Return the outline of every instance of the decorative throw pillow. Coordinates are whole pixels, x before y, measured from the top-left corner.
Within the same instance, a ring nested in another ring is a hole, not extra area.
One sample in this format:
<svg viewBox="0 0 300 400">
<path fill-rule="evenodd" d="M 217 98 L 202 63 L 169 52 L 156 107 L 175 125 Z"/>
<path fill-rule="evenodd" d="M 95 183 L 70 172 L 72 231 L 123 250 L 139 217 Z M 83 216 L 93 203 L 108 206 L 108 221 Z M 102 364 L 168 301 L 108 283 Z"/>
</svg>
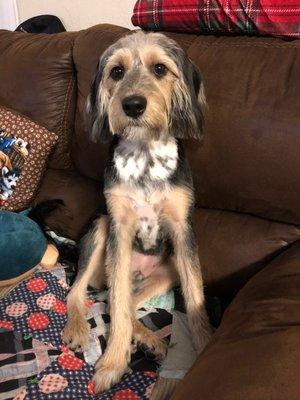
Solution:
<svg viewBox="0 0 300 400">
<path fill-rule="evenodd" d="M 253 1 L 241 0 L 138 0 L 135 5 L 132 20 L 133 25 L 141 27 L 142 29 L 151 30 L 183 32 L 198 34 L 214 34 L 274 36 L 286 38 L 300 38 L 300 5 L 299 0 L 257 0 Z"/>
<path fill-rule="evenodd" d="M 17 113 L 0 106 L 0 210 L 19 211 L 28 207 L 31 203 L 35 196 L 49 157 L 57 140 L 57 136 L 27 118 Z"/>
</svg>

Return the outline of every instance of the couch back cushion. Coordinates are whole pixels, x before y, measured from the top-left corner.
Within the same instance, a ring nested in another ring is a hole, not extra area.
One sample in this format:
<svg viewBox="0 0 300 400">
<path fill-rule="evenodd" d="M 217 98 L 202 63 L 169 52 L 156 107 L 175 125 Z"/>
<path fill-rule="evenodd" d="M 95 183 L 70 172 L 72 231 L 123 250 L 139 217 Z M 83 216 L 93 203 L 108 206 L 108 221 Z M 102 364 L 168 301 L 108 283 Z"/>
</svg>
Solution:
<svg viewBox="0 0 300 400">
<path fill-rule="evenodd" d="M 76 94 L 75 74 L 72 57 L 73 43 L 77 33 L 63 33 L 51 35 L 43 34 L 32 34 L 0 30 L 0 105 L 13 109 L 27 116 L 50 131 L 56 133 L 60 139 L 50 162 L 50 166 L 61 169 L 66 169 L 71 167 L 70 145 L 74 122 Z"/>
<path fill-rule="evenodd" d="M 203 146 L 188 145 L 190 161 L 193 168 L 198 206 L 244 212 L 279 221 L 300 224 L 300 41 L 287 42 L 280 39 L 200 36 L 190 46 L 188 54 L 201 69 L 205 83 L 208 106 L 206 114 L 205 135 Z"/>
</svg>

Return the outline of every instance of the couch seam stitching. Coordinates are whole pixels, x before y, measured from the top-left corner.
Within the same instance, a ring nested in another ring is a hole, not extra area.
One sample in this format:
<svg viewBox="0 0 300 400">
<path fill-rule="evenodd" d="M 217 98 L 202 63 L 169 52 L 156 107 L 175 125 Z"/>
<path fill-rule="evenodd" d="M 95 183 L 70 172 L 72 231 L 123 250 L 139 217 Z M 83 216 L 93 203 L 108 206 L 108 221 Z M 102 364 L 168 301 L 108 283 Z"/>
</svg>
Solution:
<svg viewBox="0 0 300 400">
<path fill-rule="evenodd" d="M 68 103 L 66 111 L 64 126 L 65 131 L 67 131 L 67 117 L 70 109 L 71 103 L 71 95 L 73 91 L 75 80 L 76 79 L 72 76 L 71 78 L 71 82 L 70 93 L 68 93 Z M 71 142 L 69 135 L 68 135 L 68 142 Z M 68 143 L 68 145 L 71 144 L 69 143 Z M 70 159 L 72 158 L 70 157 L 69 157 Z M 67 147 L 69 148 L 69 146 Z"/>
<path fill-rule="evenodd" d="M 74 78 L 72 74 L 69 80 L 68 86 L 65 97 L 64 102 L 63 110 L 60 125 L 60 133 L 63 137 L 64 131 L 64 127 L 66 130 L 66 120 L 67 120 L 66 116 L 69 109 L 70 103 L 69 98 L 69 93 L 71 88 L 72 90 L 74 82 Z M 68 108 L 67 106 L 68 104 L 69 104 Z M 67 107 L 67 109 L 65 108 Z"/>
<path fill-rule="evenodd" d="M 232 44 L 221 42 L 223 43 L 201 43 L 201 47 L 224 47 L 228 48 L 233 47 L 240 47 L 245 48 L 249 47 L 266 48 L 278 48 L 287 50 L 288 49 L 294 49 L 299 50 L 299 46 L 286 44 L 281 44 L 283 45 L 277 44 L 267 44 L 269 43 L 260 44 L 256 43 L 256 44 L 251 43 L 237 44 Z M 197 43 L 197 39 L 196 38 L 191 44 L 188 49 L 189 51 L 194 44 L 196 40 Z"/>
</svg>

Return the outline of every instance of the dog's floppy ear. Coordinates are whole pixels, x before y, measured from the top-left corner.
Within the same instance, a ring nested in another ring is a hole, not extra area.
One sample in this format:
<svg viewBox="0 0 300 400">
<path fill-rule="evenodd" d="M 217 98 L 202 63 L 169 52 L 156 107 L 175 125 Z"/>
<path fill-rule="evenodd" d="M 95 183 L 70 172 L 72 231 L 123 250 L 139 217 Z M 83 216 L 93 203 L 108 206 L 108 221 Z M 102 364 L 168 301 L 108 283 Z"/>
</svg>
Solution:
<svg viewBox="0 0 300 400">
<path fill-rule="evenodd" d="M 189 59 L 183 51 L 180 52 L 177 59 L 179 69 L 182 75 L 175 83 L 171 101 L 170 132 L 173 136 L 183 139 L 191 138 L 198 139 L 202 138 L 203 122 L 203 112 L 205 105 L 205 97 L 204 88 L 200 72 L 196 65 Z"/>
<path fill-rule="evenodd" d="M 92 141 L 96 142 L 100 140 L 103 141 L 107 141 L 111 139 L 111 133 L 110 135 L 108 116 L 107 112 L 108 102 L 107 96 L 104 92 L 101 84 L 103 76 L 103 72 L 106 62 L 106 58 L 104 54 L 99 61 L 96 74 L 95 75 L 91 86 L 90 93 L 87 99 L 86 107 L 86 111 L 85 118 L 86 128 Z"/>
<path fill-rule="evenodd" d="M 2 169 L 1 173 L 3 178 L 5 178 L 7 174 L 9 171 L 9 170 L 5 165 Z"/>
</svg>

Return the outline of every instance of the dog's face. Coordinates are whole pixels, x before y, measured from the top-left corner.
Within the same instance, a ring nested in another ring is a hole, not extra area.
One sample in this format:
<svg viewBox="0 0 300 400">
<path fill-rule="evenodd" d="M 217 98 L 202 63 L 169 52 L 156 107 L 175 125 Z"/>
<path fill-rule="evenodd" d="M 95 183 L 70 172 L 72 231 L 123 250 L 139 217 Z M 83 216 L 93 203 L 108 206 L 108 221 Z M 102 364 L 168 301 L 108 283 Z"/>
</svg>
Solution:
<svg viewBox="0 0 300 400">
<path fill-rule="evenodd" d="M 14 141 L 14 145 L 26 158 L 29 154 L 30 147 L 29 143 L 24 140 L 20 138 L 16 138 L 15 143 Z"/>
<path fill-rule="evenodd" d="M 197 138 L 201 137 L 204 100 L 204 92 L 199 71 L 177 44 L 162 34 L 138 32 L 121 39 L 107 50 L 100 59 L 87 104 L 87 127 L 93 139 L 108 139 L 111 134 L 117 134 L 129 139 L 145 140 L 152 139 L 166 138 L 170 135 L 180 138 Z"/>
<path fill-rule="evenodd" d="M 14 190 L 15 189 L 20 176 L 20 172 L 17 170 L 10 171 L 7 167 L 3 167 L 2 170 L 2 175 L 3 185 L 6 189 L 10 190 Z"/>
</svg>

